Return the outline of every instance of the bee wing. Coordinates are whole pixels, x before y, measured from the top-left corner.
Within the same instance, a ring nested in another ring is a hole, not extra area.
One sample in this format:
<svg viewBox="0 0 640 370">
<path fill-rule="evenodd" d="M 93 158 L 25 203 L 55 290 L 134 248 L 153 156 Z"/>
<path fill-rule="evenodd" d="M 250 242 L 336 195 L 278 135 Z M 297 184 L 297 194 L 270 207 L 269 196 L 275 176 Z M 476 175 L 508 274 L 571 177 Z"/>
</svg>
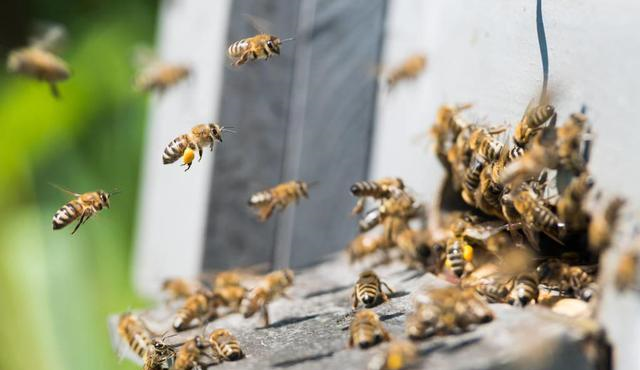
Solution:
<svg viewBox="0 0 640 370">
<path fill-rule="evenodd" d="M 263 18 L 262 18 L 245 13 L 241 14 L 247 21 L 258 33 L 263 34 L 268 34 L 268 30 L 272 29 L 271 23 Z"/>
<path fill-rule="evenodd" d="M 137 69 L 141 69 L 150 66 L 154 64 L 159 63 L 159 59 L 153 50 L 153 49 L 146 45 L 136 45 L 133 50 L 132 55 L 132 63 Z"/>
<path fill-rule="evenodd" d="M 29 43 L 31 46 L 40 48 L 52 52 L 60 51 L 63 47 L 68 37 L 65 27 L 57 23 L 45 22 L 37 22 L 33 28 L 33 36 L 29 38 Z"/>
<path fill-rule="evenodd" d="M 82 194 L 76 193 L 74 192 L 64 188 L 58 185 L 53 183 L 48 183 L 52 186 L 63 192 L 67 193 L 75 197 L 78 197 Z"/>
</svg>

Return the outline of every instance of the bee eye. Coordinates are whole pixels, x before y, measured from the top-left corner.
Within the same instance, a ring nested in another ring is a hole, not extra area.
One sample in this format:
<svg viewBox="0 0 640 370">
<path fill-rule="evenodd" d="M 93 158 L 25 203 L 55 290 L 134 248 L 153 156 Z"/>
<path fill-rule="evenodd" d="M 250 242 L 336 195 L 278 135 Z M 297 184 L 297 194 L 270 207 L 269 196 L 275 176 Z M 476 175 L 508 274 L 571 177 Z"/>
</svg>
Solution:
<svg viewBox="0 0 640 370">
<path fill-rule="evenodd" d="M 273 42 L 269 40 L 268 42 L 267 40 L 267 44 L 269 48 L 272 48 L 273 46 Z"/>
</svg>

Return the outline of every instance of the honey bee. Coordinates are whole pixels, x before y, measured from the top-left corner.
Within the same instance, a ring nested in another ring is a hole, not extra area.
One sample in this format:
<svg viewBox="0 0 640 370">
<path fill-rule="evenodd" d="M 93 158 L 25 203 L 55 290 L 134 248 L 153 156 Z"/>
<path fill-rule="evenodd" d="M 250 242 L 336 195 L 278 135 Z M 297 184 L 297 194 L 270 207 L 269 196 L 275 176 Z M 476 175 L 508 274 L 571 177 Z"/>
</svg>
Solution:
<svg viewBox="0 0 640 370">
<path fill-rule="evenodd" d="M 167 89 L 175 85 L 181 81 L 189 77 L 191 73 L 191 69 L 185 65 L 173 64 L 162 62 L 157 62 L 144 68 L 138 75 L 135 80 L 134 85 L 137 90 L 143 92 L 156 91 L 163 93 Z"/>
<path fill-rule="evenodd" d="M 591 249 L 597 252 L 603 251 L 609 247 L 612 241 L 621 214 L 621 210 L 627 201 L 622 198 L 616 197 L 609 202 L 604 208 L 591 214 L 591 221 L 588 227 L 588 233 L 589 245 Z"/>
<path fill-rule="evenodd" d="M 285 208 L 292 202 L 298 202 L 301 197 L 308 198 L 308 193 L 309 185 L 303 181 L 290 181 L 278 185 L 270 189 L 258 192 L 252 195 L 248 201 L 248 205 L 255 209 L 258 219 L 262 222 L 266 221 L 272 214 L 275 209 L 283 210 Z"/>
<path fill-rule="evenodd" d="M 203 323 L 211 320 L 217 317 L 218 314 L 217 309 L 220 304 L 218 297 L 208 291 L 201 290 L 187 298 L 183 305 L 177 312 L 173 324 L 173 328 L 177 331 L 187 330 L 192 321 L 197 320 Z"/>
<path fill-rule="evenodd" d="M 545 123 L 550 120 L 555 113 L 555 108 L 550 105 L 542 104 L 535 106 L 529 106 L 520 122 L 516 126 L 513 135 L 513 140 L 515 144 L 521 148 L 525 148 L 531 139 L 539 131 L 540 131 Z"/>
<path fill-rule="evenodd" d="M 141 358 L 144 358 L 148 347 L 152 344 L 152 342 L 150 334 L 138 317 L 130 313 L 126 313 L 120 316 L 118 324 L 118 333 L 125 343 L 126 342 L 132 351 Z"/>
<path fill-rule="evenodd" d="M 587 172 L 584 172 L 578 177 L 573 178 L 562 194 L 557 203 L 557 212 L 560 220 L 565 223 L 567 229 L 573 231 L 580 231 L 587 229 L 589 221 L 589 215 L 584 211 L 583 203 L 588 193 L 594 184 L 593 180 Z"/>
<path fill-rule="evenodd" d="M 364 234 L 360 234 L 352 241 L 350 243 L 347 249 L 350 264 L 352 264 L 356 261 L 374 253 L 380 250 L 385 251 L 389 246 L 385 238 L 380 236 L 374 237 Z"/>
<path fill-rule="evenodd" d="M 366 309 L 356 313 L 350 325 L 349 347 L 353 347 L 357 344 L 361 349 L 365 349 L 374 346 L 382 341 L 388 341 L 392 338 L 384 327 L 377 314 L 371 310 Z"/>
<path fill-rule="evenodd" d="M 460 238 L 452 238 L 447 241 L 445 265 L 458 277 L 460 277 L 464 274 L 467 263 L 472 261 L 473 255 L 473 249 L 470 245 L 466 243 Z"/>
<path fill-rule="evenodd" d="M 387 84 L 390 89 L 394 87 L 399 81 L 403 80 L 407 80 L 414 79 L 420 75 L 425 68 L 427 63 L 427 59 L 425 55 L 421 54 L 417 54 L 410 57 L 403 62 L 403 64 L 394 69 L 390 71 L 387 77 Z"/>
<path fill-rule="evenodd" d="M 501 198 L 504 192 L 504 185 L 501 180 L 502 173 L 507 162 L 509 152 L 507 147 L 503 146 L 497 160 L 490 164 L 484 167 L 480 175 L 480 182 L 475 197 L 475 202 L 479 209 L 486 213 L 497 217 L 502 218 L 501 203 Z"/>
<path fill-rule="evenodd" d="M 238 67 L 244 64 L 250 60 L 256 60 L 263 59 L 268 60 L 271 56 L 280 54 L 280 48 L 283 43 L 293 40 L 293 38 L 284 39 L 282 40 L 275 36 L 267 34 L 258 34 L 258 35 L 240 40 L 230 45 L 227 51 L 228 56 L 233 60 L 233 65 Z"/>
<path fill-rule="evenodd" d="M 469 125 L 460 116 L 460 112 L 470 108 L 472 104 L 463 104 L 459 105 L 444 105 L 439 108 L 436 114 L 436 119 L 430 130 L 430 135 L 434 140 L 434 150 L 438 158 L 445 168 L 450 169 L 449 153 L 450 149 L 456 149 L 451 147 L 451 143 L 454 142 L 462 130 Z"/>
<path fill-rule="evenodd" d="M 250 291 L 242 301 L 240 311 L 245 318 L 249 318 L 259 310 L 261 309 L 264 326 L 269 326 L 268 304 L 281 295 L 286 297 L 285 290 L 292 285 L 294 277 L 293 271 L 288 269 L 275 271 L 266 275 L 255 288 Z"/>
<path fill-rule="evenodd" d="M 243 358 L 244 354 L 236 337 L 227 329 L 216 329 L 209 335 L 209 342 L 213 350 L 217 357 L 225 361 L 236 361 Z"/>
<path fill-rule="evenodd" d="M 475 197 L 475 190 L 479 187 L 480 183 L 480 176 L 485 165 L 485 163 L 474 156 L 469 166 L 465 171 L 462 185 L 462 197 L 465 202 L 466 203 L 471 206 L 476 206 Z"/>
<path fill-rule="evenodd" d="M 388 349 L 382 353 L 372 358 L 368 365 L 368 370 L 399 370 L 411 365 L 417 360 L 417 348 L 411 341 L 403 340 L 394 340 L 389 343 Z"/>
<path fill-rule="evenodd" d="M 537 239 L 532 233 L 534 231 L 542 231 L 549 236 L 559 242 L 557 238 L 563 231 L 565 226 L 560 220 L 547 206 L 544 201 L 540 199 L 538 195 L 531 186 L 523 184 L 520 191 L 513 197 L 513 205 L 524 221 L 523 230 L 533 245 Z"/>
<path fill-rule="evenodd" d="M 352 308 L 356 309 L 360 302 L 368 308 L 372 307 L 382 302 L 387 302 L 388 298 L 382 289 L 383 285 L 390 293 L 394 292 L 385 282 L 381 281 L 375 272 L 368 270 L 361 273 L 358 280 L 355 285 L 352 295 Z"/>
<path fill-rule="evenodd" d="M 175 356 L 175 360 L 172 369 L 179 370 L 200 370 L 207 367 L 207 365 L 202 363 L 199 359 L 203 356 L 208 356 L 204 351 L 208 346 L 204 339 L 200 335 L 188 340 L 180 347 Z"/>
<path fill-rule="evenodd" d="M 181 135 L 170 142 L 165 148 L 163 154 L 163 164 L 170 164 L 183 157 L 184 164 L 188 167 L 184 170 L 188 171 L 195 156 L 193 152 L 197 149 L 199 156 L 199 161 L 201 160 L 203 152 L 203 147 L 208 146 L 212 152 L 216 142 L 222 142 L 222 132 L 235 132 L 215 123 L 210 124 L 200 124 L 193 127 L 190 133 Z"/>
<path fill-rule="evenodd" d="M 388 198 L 394 190 L 404 190 L 404 182 L 399 178 L 388 177 L 372 181 L 363 181 L 357 182 L 350 187 L 351 194 L 359 198 L 356 205 L 351 212 L 354 215 L 361 213 L 364 207 L 365 197 L 370 197 L 377 199 Z"/>
<path fill-rule="evenodd" d="M 505 131 L 507 129 L 503 128 L 489 130 L 483 127 L 476 127 L 471 133 L 469 139 L 469 146 L 472 151 L 478 155 L 485 161 L 492 162 L 497 160 L 502 152 L 504 144 L 492 136 Z"/>
<path fill-rule="evenodd" d="M 594 281 L 592 273 L 596 266 L 572 266 L 558 259 L 549 259 L 537 267 L 536 271 L 540 278 L 541 283 L 550 288 L 557 290 L 562 294 L 580 298 L 581 293 L 584 289 L 589 287 Z"/>
<path fill-rule="evenodd" d="M 558 137 L 557 148 L 560 165 L 572 171 L 573 173 L 578 174 L 584 171 L 586 165 L 580 150 L 583 138 L 582 135 L 586 127 L 587 117 L 581 113 L 572 113 L 564 125 L 557 129 L 557 133 Z"/>
<path fill-rule="evenodd" d="M 523 152 L 523 154 L 509 163 L 505 168 L 501 177 L 501 182 L 505 184 L 511 184 L 515 189 L 523 182 L 540 176 L 546 168 L 555 169 L 559 166 L 559 160 L 557 152 L 556 137 L 557 139 L 556 130 L 553 123 L 551 125 L 542 129 L 536 135 L 529 149 Z M 551 120 L 555 123 L 555 118 Z"/>
<path fill-rule="evenodd" d="M 224 286 L 216 286 L 213 292 L 216 297 L 218 297 L 220 304 L 225 307 L 231 312 L 239 312 L 240 306 L 243 299 L 247 292 L 246 288 L 240 285 L 228 285 Z"/>
<path fill-rule="evenodd" d="M 153 339 L 145 352 L 143 359 L 143 370 L 167 370 L 171 367 L 169 361 L 175 358 L 175 350 L 159 339 Z"/>
<path fill-rule="evenodd" d="M 513 287 L 508 298 L 508 303 L 518 306 L 523 307 L 530 303 L 532 301 L 537 302 L 539 292 L 538 288 L 539 280 L 538 275 L 534 272 L 518 274 L 513 283 Z"/>
<path fill-rule="evenodd" d="M 638 267 L 640 263 L 640 254 L 637 249 L 627 250 L 621 255 L 616 268 L 614 279 L 614 284 L 618 291 L 623 291 L 631 289 L 638 290 Z"/>
<path fill-rule="evenodd" d="M 241 275 L 238 271 L 234 270 L 227 271 L 223 271 L 216 274 L 213 283 L 214 288 L 221 288 L 229 286 L 237 286 L 241 284 Z"/>
<path fill-rule="evenodd" d="M 77 198 L 70 201 L 63 206 L 54 214 L 52 222 L 54 230 L 62 229 L 77 219 L 79 220 L 71 234 L 74 234 L 82 224 L 89 220 L 92 216 L 103 209 L 110 207 L 110 197 L 120 192 L 116 191 L 109 193 L 102 190 L 80 194 L 60 188 L 59 189 Z"/>
<path fill-rule="evenodd" d="M 485 297 L 488 303 L 506 303 L 509 295 L 512 290 L 513 286 L 513 279 L 499 279 L 496 277 L 493 277 L 484 279 L 478 284 L 475 287 L 476 292 L 481 295 Z"/>
<path fill-rule="evenodd" d="M 186 298 L 196 293 L 196 292 L 203 287 L 197 282 L 182 278 L 175 278 L 171 279 L 166 279 L 162 285 L 162 289 L 172 300 Z"/>
<path fill-rule="evenodd" d="M 57 83 L 68 79 L 71 74 L 69 67 L 65 61 L 53 53 L 54 46 L 61 41 L 65 35 L 64 29 L 60 26 L 55 26 L 49 28 L 41 37 L 36 39 L 29 46 L 14 50 L 9 53 L 7 63 L 7 68 L 8 72 L 27 76 L 41 81 L 45 81 L 49 84 L 52 95 L 56 98 L 61 97 L 57 87 Z"/>
</svg>

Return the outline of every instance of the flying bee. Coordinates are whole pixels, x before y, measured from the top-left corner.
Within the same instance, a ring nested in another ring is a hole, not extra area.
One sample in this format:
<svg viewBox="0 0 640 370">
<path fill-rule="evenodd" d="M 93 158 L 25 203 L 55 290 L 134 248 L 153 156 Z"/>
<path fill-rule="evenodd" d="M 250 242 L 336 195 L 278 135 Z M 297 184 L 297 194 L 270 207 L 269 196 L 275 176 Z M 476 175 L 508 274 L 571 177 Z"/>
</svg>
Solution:
<svg viewBox="0 0 640 370">
<path fill-rule="evenodd" d="M 152 344 L 152 342 L 150 334 L 144 325 L 138 317 L 130 313 L 126 313 L 120 316 L 118 324 L 118 332 L 123 341 L 127 343 L 130 349 L 141 358 L 144 358 L 148 347 Z"/>
<path fill-rule="evenodd" d="M 602 252 L 610 246 L 618 224 L 621 214 L 621 210 L 627 200 L 617 197 L 613 199 L 604 207 L 600 206 L 601 209 L 597 210 L 591 214 L 591 221 L 588 227 L 588 233 L 589 245 L 591 249 L 597 252 Z"/>
<path fill-rule="evenodd" d="M 109 201 L 111 196 L 120 192 L 116 191 L 109 193 L 102 190 L 80 194 L 60 188 L 63 191 L 75 197 L 75 198 L 64 205 L 54 214 L 52 222 L 54 230 L 62 229 L 77 219 L 79 220 L 71 234 L 74 234 L 82 224 L 89 220 L 92 216 L 103 209 L 111 207 Z"/>
<path fill-rule="evenodd" d="M 350 190 L 353 196 L 358 197 L 357 205 L 353 208 L 352 212 L 353 216 L 362 212 L 365 204 L 365 197 L 370 197 L 377 199 L 388 198 L 394 190 L 404 190 L 404 182 L 399 178 L 389 177 L 371 181 L 363 181 L 357 182 L 351 186 Z"/>
<path fill-rule="evenodd" d="M 581 113 L 572 113 L 564 125 L 558 128 L 557 133 L 558 138 L 557 145 L 558 154 L 560 165 L 570 170 L 576 175 L 584 171 L 586 164 L 581 152 L 581 147 L 583 139 L 583 134 L 587 125 L 587 117 Z"/>
<path fill-rule="evenodd" d="M 266 221 L 272 214 L 275 209 L 283 210 L 292 202 L 298 202 L 301 197 L 308 198 L 308 192 L 310 185 L 303 181 L 291 181 L 277 185 L 270 189 L 258 192 L 252 195 L 248 201 L 248 205 L 255 209 L 258 219 L 262 222 Z"/>
<path fill-rule="evenodd" d="M 193 127 L 189 133 L 181 135 L 170 142 L 165 148 L 163 154 L 163 163 L 166 165 L 174 162 L 183 156 L 184 163 L 187 167 L 185 171 L 189 169 L 195 156 L 193 152 L 189 154 L 189 150 L 194 151 L 198 151 L 200 162 L 203 152 L 203 147 L 208 146 L 212 152 L 216 142 L 222 142 L 222 132 L 235 132 L 227 128 L 214 123 L 210 124 L 200 124 Z"/>
<path fill-rule="evenodd" d="M 275 271 L 266 275 L 258 284 L 255 288 L 250 291 L 242 301 L 240 308 L 240 312 L 244 315 L 245 318 L 249 318 L 259 310 L 261 310 L 264 327 L 269 325 L 268 303 L 281 296 L 286 296 L 285 290 L 293 284 L 294 275 L 293 270 L 285 269 Z"/>
<path fill-rule="evenodd" d="M 587 229 L 589 221 L 589 216 L 585 211 L 583 205 L 584 201 L 594 184 L 592 177 L 586 172 L 584 172 L 578 177 L 573 178 L 562 194 L 557 203 L 557 212 L 560 220 L 565 223 L 568 230 L 575 231 L 582 231 Z"/>
<path fill-rule="evenodd" d="M 275 36 L 267 34 L 258 34 L 258 35 L 240 40 L 230 45 L 227 51 L 228 56 L 233 60 L 233 65 L 238 67 L 244 64 L 250 60 L 257 60 L 261 59 L 268 60 L 271 56 L 280 54 L 280 48 L 283 43 L 293 40 L 294 38 L 283 39 L 283 40 Z"/>
<path fill-rule="evenodd" d="M 244 354 L 236 337 L 227 329 L 216 329 L 209 335 L 209 342 L 211 345 L 213 351 L 219 359 L 226 361 L 236 361 L 243 358 Z"/>
<path fill-rule="evenodd" d="M 65 32 L 63 26 L 53 26 L 48 28 L 42 36 L 34 39 L 29 46 L 14 50 L 9 53 L 7 63 L 7 68 L 8 72 L 27 76 L 42 81 L 46 81 L 49 85 L 52 95 L 56 98 L 61 97 L 56 83 L 66 80 L 71 76 L 71 72 L 66 62 L 58 56 L 54 54 L 53 50 L 65 37 Z"/>
<path fill-rule="evenodd" d="M 557 169 L 559 162 L 556 141 L 557 135 L 555 125 L 555 115 L 552 120 L 552 124 L 542 129 L 535 136 L 530 148 L 517 158 L 507 164 L 501 176 L 501 182 L 504 184 L 511 184 L 515 189 L 523 182 L 527 180 L 534 179 L 542 174 L 545 169 Z"/>
<path fill-rule="evenodd" d="M 366 309 L 356 313 L 350 325 L 349 347 L 353 347 L 357 344 L 361 349 L 365 349 L 374 346 L 382 341 L 388 341 L 392 338 L 384 327 L 377 314 L 371 310 Z"/>
<path fill-rule="evenodd" d="M 519 274 L 514 280 L 513 287 L 508 298 L 508 303 L 518 306 L 523 307 L 533 301 L 537 303 L 539 291 L 538 289 L 539 279 L 537 273 L 533 272 Z"/>
<path fill-rule="evenodd" d="M 387 84 L 390 89 L 394 87 L 399 81 L 403 80 L 407 80 L 414 79 L 420 75 L 425 68 L 427 63 L 427 59 L 425 55 L 421 54 L 416 54 L 406 59 L 401 65 L 394 69 L 390 71 L 387 77 Z"/>
<path fill-rule="evenodd" d="M 169 361 L 175 358 L 175 350 L 166 344 L 160 339 L 153 339 L 145 352 L 143 359 L 143 370 L 168 370 L 170 367 Z"/>
<path fill-rule="evenodd" d="M 623 291 L 631 289 L 638 290 L 638 267 L 640 264 L 640 254 L 637 249 L 628 250 L 623 253 L 618 261 L 618 262 L 614 277 L 614 284 L 618 291 Z"/>
<path fill-rule="evenodd" d="M 513 135 L 514 143 L 521 148 L 525 148 L 533 136 L 539 131 L 540 131 L 545 123 L 550 120 L 555 113 L 555 108 L 550 105 L 543 104 L 535 106 L 529 106 L 520 122 L 516 126 Z"/>
<path fill-rule="evenodd" d="M 387 302 L 388 298 L 382 289 L 383 285 L 390 293 L 394 292 L 385 282 L 381 281 L 375 272 L 368 270 L 361 273 L 358 280 L 355 285 L 352 295 L 352 308 L 356 309 L 360 302 L 368 308 L 372 307 L 382 302 Z"/>
<path fill-rule="evenodd" d="M 366 234 L 360 234 L 350 242 L 348 246 L 347 251 L 349 258 L 349 263 L 351 264 L 358 260 L 363 258 L 368 255 L 370 255 L 380 250 L 385 250 L 389 246 L 385 238 L 380 236 L 376 237 L 371 236 Z"/>
<path fill-rule="evenodd" d="M 191 72 L 190 68 L 184 65 L 164 63 L 158 62 L 144 68 L 138 75 L 135 80 L 134 85 L 136 89 L 143 92 L 156 91 L 162 93 L 171 87 L 190 76 Z"/>
<path fill-rule="evenodd" d="M 207 367 L 207 364 L 202 363 L 199 359 L 203 356 L 208 356 L 205 351 L 208 345 L 202 337 L 198 335 L 188 340 L 180 347 L 175 356 L 175 360 L 172 369 L 179 370 L 200 370 Z"/>
<path fill-rule="evenodd" d="M 192 321 L 197 320 L 204 323 L 216 318 L 218 314 L 217 310 L 220 303 L 217 296 L 208 291 L 201 290 L 187 298 L 182 307 L 177 312 L 173 324 L 173 328 L 177 331 L 187 330 Z"/>
<path fill-rule="evenodd" d="M 464 127 L 469 125 L 460 116 L 460 112 L 471 107 L 471 104 L 455 105 L 444 105 L 439 108 L 437 112 L 435 121 L 430 130 L 429 134 L 434 140 L 434 150 L 438 158 L 445 168 L 450 169 L 449 154 L 449 150 L 452 149 L 451 144 L 457 137 Z"/>
<path fill-rule="evenodd" d="M 418 355 L 416 346 L 411 341 L 403 340 L 394 340 L 389 343 L 388 349 L 372 358 L 368 365 L 368 370 L 399 370 L 411 365 L 416 361 Z"/>
<path fill-rule="evenodd" d="M 172 300 L 186 298 L 196 293 L 199 289 L 203 288 L 201 284 L 195 281 L 191 281 L 187 279 L 181 278 L 175 278 L 171 279 L 166 279 L 162 285 L 162 289 Z"/>
</svg>

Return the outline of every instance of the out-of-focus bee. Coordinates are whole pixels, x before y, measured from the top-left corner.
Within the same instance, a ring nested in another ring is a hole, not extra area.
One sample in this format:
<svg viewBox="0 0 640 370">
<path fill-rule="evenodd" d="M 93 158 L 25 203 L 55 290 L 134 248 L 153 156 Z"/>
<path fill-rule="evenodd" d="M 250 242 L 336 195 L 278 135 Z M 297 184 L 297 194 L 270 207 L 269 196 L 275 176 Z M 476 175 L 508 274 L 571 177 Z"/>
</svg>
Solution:
<svg viewBox="0 0 640 370">
<path fill-rule="evenodd" d="M 169 362 L 175 358 L 175 350 L 166 344 L 160 339 L 153 339 L 145 352 L 143 359 L 143 370 L 167 370 L 171 367 Z"/>
<path fill-rule="evenodd" d="M 586 129 L 587 117 L 581 113 L 573 113 L 565 123 L 557 131 L 557 148 L 559 160 L 561 166 L 570 170 L 576 175 L 584 171 L 586 165 L 580 149 L 583 141 L 583 133 Z"/>
<path fill-rule="evenodd" d="M 243 358 L 244 354 L 236 337 L 227 329 L 216 329 L 209 335 L 209 342 L 211 345 L 213 351 L 219 359 L 226 361 L 236 361 Z"/>
<path fill-rule="evenodd" d="M 500 279 L 497 277 L 491 277 L 484 279 L 479 283 L 475 287 L 476 292 L 481 295 L 485 297 L 488 303 L 506 303 L 509 295 L 512 290 L 513 286 L 513 279 Z"/>
<path fill-rule="evenodd" d="M 58 188 L 77 198 L 70 201 L 59 209 L 55 214 L 52 221 L 54 230 L 61 229 L 65 227 L 77 219 L 79 220 L 71 234 L 74 234 L 80 226 L 90 219 L 90 217 L 105 208 L 110 208 L 109 198 L 119 192 L 116 191 L 110 193 L 100 190 L 81 194 Z"/>
<path fill-rule="evenodd" d="M 640 264 L 640 252 L 635 248 L 624 252 L 620 257 L 615 272 L 614 283 L 618 291 L 623 291 L 631 289 L 636 290 L 638 289 L 638 267 Z"/>
<path fill-rule="evenodd" d="M 170 142 L 165 148 L 163 154 L 163 164 L 170 164 L 182 157 L 184 163 L 187 167 L 185 171 L 189 169 L 195 156 L 193 152 L 197 150 L 199 155 L 199 160 L 201 160 L 203 152 L 203 147 L 208 146 L 212 152 L 215 142 L 222 142 L 222 132 L 235 132 L 227 128 L 214 123 L 209 124 L 198 124 L 192 128 L 190 133 L 184 134 L 179 136 Z M 189 150 L 193 151 L 189 154 Z"/>
<path fill-rule="evenodd" d="M 282 43 L 293 40 L 293 38 L 281 39 L 275 36 L 267 34 L 259 34 L 252 37 L 240 40 L 230 45 L 227 51 L 228 56 L 233 60 L 233 65 L 238 67 L 244 64 L 250 60 L 256 60 L 263 59 L 268 60 L 271 56 L 280 54 L 280 48 Z"/>
<path fill-rule="evenodd" d="M 227 285 L 225 286 L 215 287 L 213 293 L 219 300 L 220 305 L 227 308 L 228 312 L 239 312 L 241 303 L 247 292 L 246 288 L 240 285 Z"/>
<path fill-rule="evenodd" d="M 549 209 L 545 203 L 531 186 L 523 184 L 513 198 L 513 205 L 522 218 L 524 224 L 523 229 L 532 244 L 537 244 L 537 239 L 533 232 L 542 231 L 552 238 L 557 239 L 564 230 L 564 225 L 556 215 Z M 538 245 L 531 245 L 536 249 Z"/>
<path fill-rule="evenodd" d="M 509 163 L 505 168 L 501 176 L 501 182 L 504 184 L 510 184 L 513 188 L 517 188 L 523 181 L 534 179 L 540 176 L 546 168 L 555 169 L 558 167 L 558 158 L 556 144 L 556 138 L 555 117 L 551 125 L 542 129 L 535 137 L 530 148 L 517 158 Z"/>
<path fill-rule="evenodd" d="M 362 219 L 358 221 L 359 231 L 364 232 L 368 231 L 372 229 L 381 223 L 382 219 L 381 213 L 378 207 L 368 211 Z"/>
<path fill-rule="evenodd" d="M 604 207 L 591 214 L 591 221 L 588 227 L 588 233 L 589 245 L 591 249 L 597 252 L 602 252 L 610 246 L 618 224 L 622 207 L 626 204 L 626 199 L 617 197 L 613 199 Z"/>
<path fill-rule="evenodd" d="M 525 148 L 533 136 L 542 129 L 544 124 L 555 114 L 555 110 L 554 106 L 542 104 L 543 105 L 529 106 L 520 122 L 516 126 L 513 135 L 514 143 L 521 148 Z"/>
<path fill-rule="evenodd" d="M 159 62 L 148 66 L 141 71 L 136 78 L 134 84 L 136 89 L 143 92 L 156 91 L 162 93 L 167 89 L 175 85 L 181 81 L 189 77 L 191 72 L 190 68 L 184 65 L 164 63 L 165 62 Z"/>
<path fill-rule="evenodd" d="M 467 263 L 471 262 L 473 258 L 473 249 L 470 245 L 460 238 L 452 238 L 447 241 L 445 266 L 459 278 L 463 275 L 466 270 Z"/>
<path fill-rule="evenodd" d="M 399 370 L 411 365 L 417 360 L 417 348 L 411 341 L 403 340 L 392 340 L 386 350 L 372 358 L 368 365 L 368 370 Z"/>
<path fill-rule="evenodd" d="M 407 80 L 414 79 L 420 75 L 425 68 L 427 63 L 427 57 L 423 54 L 416 54 L 406 59 L 401 65 L 396 68 L 392 69 L 389 73 L 387 77 L 387 84 L 390 90 L 391 89 L 396 86 L 397 83 L 402 80 Z"/>
<path fill-rule="evenodd" d="M 200 358 L 204 356 L 208 356 L 205 351 L 208 345 L 202 337 L 198 335 L 186 341 L 179 349 L 176 354 L 174 364 L 172 369 L 179 370 L 199 370 L 207 367 L 207 364 L 201 363 Z"/>
<path fill-rule="evenodd" d="M 229 270 L 227 271 L 222 271 L 216 274 L 213 280 L 213 284 L 214 288 L 220 288 L 228 286 L 235 286 L 240 285 L 242 280 L 240 272 L 235 270 Z"/>
<path fill-rule="evenodd" d="M 356 309 L 360 302 L 368 308 L 372 307 L 380 303 L 387 302 L 388 298 L 382 289 L 383 285 L 390 293 L 394 292 L 385 282 L 381 281 L 375 272 L 368 270 L 361 273 L 358 280 L 355 285 L 352 295 L 352 308 Z"/>
<path fill-rule="evenodd" d="M 120 316 L 118 326 L 118 333 L 125 343 L 126 342 L 132 351 L 141 358 L 144 358 L 148 347 L 152 344 L 152 342 L 150 334 L 138 317 L 131 313 L 126 313 Z"/>
<path fill-rule="evenodd" d="M 539 291 L 538 289 L 539 279 L 536 272 L 518 274 L 513 283 L 513 287 L 508 298 L 508 303 L 514 305 L 523 307 L 533 301 L 537 303 Z"/>
<path fill-rule="evenodd" d="M 166 279 L 162 285 L 162 290 L 168 295 L 170 299 L 174 300 L 178 299 L 187 298 L 192 295 L 196 293 L 202 286 L 199 282 L 190 280 L 183 278 L 174 278 L 170 279 Z"/>
<path fill-rule="evenodd" d="M 567 230 L 574 231 L 584 231 L 588 226 L 589 220 L 589 216 L 585 211 L 583 205 L 585 199 L 588 193 L 594 184 L 593 180 L 587 172 L 584 172 L 578 177 L 573 178 L 567 187 L 566 187 L 557 203 L 557 212 L 560 220 L 565 223 Z"/>
<path fill-rule="evenodd" d="M 496 139 L 493 135 L 495 135 L 505 131 L 507 129 L 505 128 L 488 129 L 483 127 L 476 127 L 471 133 L 469 139 L 469 146 L 472 151 L 478 155 L 485 161 L 492 162 L 498 159 L 503 149 L 504 145 L 501 141 Z"/>
<path fill-rule="evenodd" d="M 483 161 L 474 156 L 465 171 L 462 186 L 462 192 L 461 194 L 464 201 L 471 206 L 476 206 L 475 197 L 475 190 L 479 187 L 480 183 L 480 176 L 485 165 Z"/>
<path fill-rule="evenodd" d="M 261 309 L 264 326 L 269 326 L 268 304 L 276 298 L 282 296 L 286 297 L 285 290 L 293 284 L 294 274 L 292 270 L 284 269 L 267 274 L 259 283 L 256 287 L 249 292 L 243 300 L 240 309 L 245 318 L 249 318 L 259 310 Z"/>
<path fill-rule="evenodd" d="M 377 199 L 388 198 L 394 190 L 404 190 L 404 182 L 399 178 L 389 177 L 371 181 L 363 181 L 357 182 L 351 186 L 350 190 L 353 196 L 358 197 L 357 203 L 352 212 L 353 215 L 359 214 L 363 211 L 366 197 L 370 197 Z"/>
<path fill-rule="evenodd" d="M 65 61 L 53 53 L 56 44 L 60 43 L 65 36 L 65 32 L 63 26 L 52 26 L 41 37 L 34 39 L 30 46 L 10 51 L 7 62 L 7 69 L 9 73 L 21 74 L 41 81 L 45 81 L 49 84 L 52 95 L 57 98 L 61 95 L 60 94 L 56 84 L 69 78 L 71 74 L 69 67 Z"/>
<path fill-rule="evenodd" d="M 388 341 L 392 338 L 384 327 L 377 314 L 371 310 L 366 309 L 356 313 L 350 325 L 349 347 L 353 347 L 357 344 L 361 349 L 365 349 L 374 346 L 382 341 Z"/>
<path fill-rule="evenodd" d="M 581 293 L 584 289 L 589 287 L 594 280 L 591 274 L 595 272 L 596 266 L 572 266 L 558 259 L 549 259 L 538 266 L 536 270 L 542 284 L 550 288 L 558 291 L 562 294 L 580 298 Z"/>
<path fill-rule="evenodd" d="M 373 236 L 365 234 L 360 234 L 348 245 L 347 252 L 349 257 L 349 261 L 352 265 L 356 261 L 361 259 L 378 251 L 385 251 L 390 246 L 385 238 L 380 236 Z"/>
<path fill-rule="evenodd" d="M 277 185 L 270 189 L 258 192 L 252 195 L 248 201 L 248 205 L 255 209 L 258 219 L 263 222 L 267 220 L 272 214 L 275 209 L 283 210 L 285 208 L 292 202 L 298 202 L 301 197 L 308 198 L 309 185 L 303 181 L 291 181 Z"/>
<path fill-rule="evenodd" d="M 201 290 L 187 298 L 182 307 L 177 312 L 173 324 L 173 328 L 177 331 L 187 330 L 192 321 L 198 320 L 202 323 L 208 322 L 212 319 L 216 318 L 218 314 L 217 310 L 220 303 L 218 297 L 208 291 Z"/>
</svg>

